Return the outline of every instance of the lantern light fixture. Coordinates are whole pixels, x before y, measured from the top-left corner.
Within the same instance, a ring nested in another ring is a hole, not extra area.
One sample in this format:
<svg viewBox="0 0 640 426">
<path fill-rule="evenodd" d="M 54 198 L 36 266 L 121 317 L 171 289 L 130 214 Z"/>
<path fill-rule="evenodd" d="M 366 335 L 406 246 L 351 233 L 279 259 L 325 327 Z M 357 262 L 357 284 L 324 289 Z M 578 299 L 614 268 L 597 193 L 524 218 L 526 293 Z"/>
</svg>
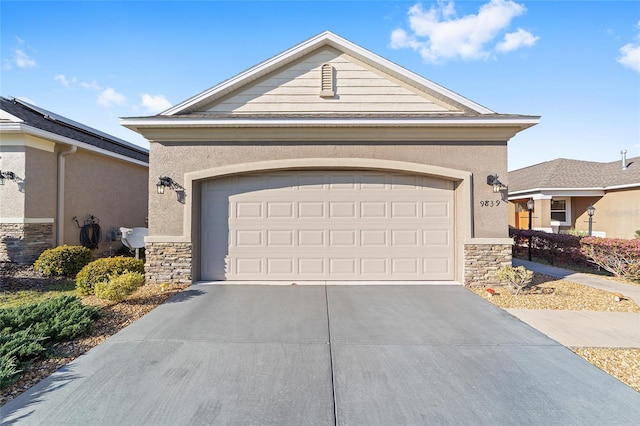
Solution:
<svg viewBox="0 0 640 426">
<path fill-rule="evenodd" d="M 493 191 L 494 193 L 498 193 L 503 190 L 507 190 L 507 186 L 502 183 L 498 178 L 497 174 L 493 175 L 488 175 L 487 178 L 487 183 L 488 185 L 493 187 Z"/>
</svg>

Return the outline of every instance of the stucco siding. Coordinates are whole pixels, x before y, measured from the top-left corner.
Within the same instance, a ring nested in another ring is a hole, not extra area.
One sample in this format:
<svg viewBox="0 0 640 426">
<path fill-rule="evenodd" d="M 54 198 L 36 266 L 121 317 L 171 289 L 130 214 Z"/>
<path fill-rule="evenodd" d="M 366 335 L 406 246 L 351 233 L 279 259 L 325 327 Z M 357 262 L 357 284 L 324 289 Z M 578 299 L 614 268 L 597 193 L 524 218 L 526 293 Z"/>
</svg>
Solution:
<svg viewBox="0 0 640 426">
<path fill-rule="evenodd" d="M 26 147 L 26 176 L 24 184 L 26 196 L 25 205 L 25 217 L 34 218 L 55 218 L 56 214 L 57 172 L 57 157 L 55 153 L 29 147 Z"/>
<path fill-rule="evenodd" d="M 609 191 L 599 200 L 593 205 L 596 209 L 593 219 L 593 231 L 606 230 L 607 238 L 620 238 L 629 239 L 634 238 L 636 230 L 640 230 L 640 188 L 636 189 Z M 586 213 L 578 220 L 585 221 L 588 219 Z"/>
<path fill-rule="evenodd" d="M 486 184 L 486 175 L 493 174 L 506 175 L 506 142 L 487 144 L 464 144 L 460 145 L 431 143 L 425 144 L 412 143 L 356 144 L 289 143 L 249 144 L 238 145 L 220 143 L 184 145 L 180 143 L 170 144 L 152 143 L 150 153 L 151 162 L 149 190 L 154 192 L 157 176 L 168 175 L 184 186 L 184 173 L 236 164 L 282 159 L 347 158 L 379 159 L 436 166 L 473 173 L 472 200 L 461 200 L 471 205 L 474 223 L 473 237 L 503 238 L 508 236 L 507 204 L 501 194 L 494 194 L 491 187 Z M 182 236 L 190 232 L 183 229 L 184 205 L 178 202 L 174 191 L 167 191 L 164 195 L 151 193 L 149 204 L 150 235 L 169 236 Z M 192 203 L 192 194 L 187 194 L 186 203 Z"/>
<path fill-rule="evenodd" d="M 258 113 L 335 113 L 348 112 L 367 113 L 380 112 L 389 113 L 434 112 L 438 113 L 459 112 L 452 107 L 402 83 L 332 48 L 324 48 L 313 54 L 276 73 L 268 75 L 212 105 L 207 106 L 204 110 L 211 113 L 233 113 L 237 114 Z M 321 78 L 321 65 L 328 62 L 334 69 L 335 97 L 320 98 Z"/>
<path fill-rule="evenodd" d="M 25 212 L 25 194 L 24 187 L 20 180 L 25 178 L 25 147 L 17 144 L 23 142 L 22 136 L 18 135 L 3 135 L 0 145 L 0 170 L 13 172 L 17 176 L 18 180 L 12 181 L 5 180 L 5 185 L 0 186 L 0 219 L 13 219 L 24 218 Z M 16 144 L 9 144 L 12 142 Z"/>
<path fill-rule="evenodd" d="M 79 244 L 80 231 L 73 220 L 74 215 L 82 225 L 85 219 L 90 215 L 97 217 L 103 233 L 103 241 L 98 248 L 100 252 L 108 249 L 106 234 L 111 228 L 128 227 L 145 227 L 146 223 L 148 191 L 147 192 L 148 171 L 146 167 L 81 150 L 66 157 L 64 199 L 65 210 L 64 225 L 64 233 L 63 244 Z M 115 243 L 114 248 L 119 247 L 119 243 Z"/>
</svg>

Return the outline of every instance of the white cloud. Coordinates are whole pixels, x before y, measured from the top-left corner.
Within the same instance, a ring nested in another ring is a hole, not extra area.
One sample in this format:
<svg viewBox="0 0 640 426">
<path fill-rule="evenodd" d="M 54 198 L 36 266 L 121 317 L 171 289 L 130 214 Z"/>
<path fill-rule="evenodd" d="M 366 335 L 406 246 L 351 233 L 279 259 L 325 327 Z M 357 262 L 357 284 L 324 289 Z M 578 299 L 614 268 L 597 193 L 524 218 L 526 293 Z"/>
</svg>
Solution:
<svg viewBox="0 0 640 426">
<path fill-rule="evenodd" d="M 640 73 L 640 42 L 635 43 L 629 43 L 620 48 L 619 51 L 621 55 L 617 60 L 618 62 L 627 67 Z M 637 25 L 638 29 L 640 29 L 640 20 Z M 639 34 L 636 38 L 640 38 Z"/>
<path fill-rule="evenodd" d="M 512 19 L 525 13 L 526 7 L 511 0 L 492 0 L 481 6 L 477 14 L 471 14 L 459 17 L 456 14 L 454 1 L 439 1 L 427 11 L 419 2 L 409 9 L 408 16 L 411 34 L 402 29 L 395 29 L 391 35 L 391 47 L 396 49 L 403 48 L 410 48 L 418 52 L 427 62 L 440 62 L 447 59 L 487 59 L 491 54 L 493 49 L 491 45 L 498 36 L 509 27 Z M 517 32 L 509 34 L 495 48 L 504 53 L 525 46 L 532 46 L 539 38 L 520 28 Z"/>
<path fill-rule="evenodd" d="M 172 105 L 165 97 L 164 95 L 156 95 L 144 94 L 141 96 L 142 102 L 142 106 L 146 108 L 150 113 L 158 113 L 163 111 L 171 107 Z"/>
<path fill-rule="evenodd" d="M 503 53 L 507 53 L 518 49 L 522 47 L 532 47 L 537 41 L 540 37 L 535 36 L 529 32 L 520 28 L 516 32 L 505 34 L 503 41 L 496 45 L 496 50 Z"/>
<path fill-rule="evenodd" d="M 620 50 L 621 56 L 617 60 L 619 63 L 640 73 L 640 44 L 634 44 L 630 43 L 623 46 Z"/>
<path fill-rule="evenodd" d="M 17 46 L 12 49 L 13 55 L 9 60 L 5 60 L 3 64 L 3 69 L 10 70 L 13 68 L 13 65 L 23 69 L 28 68 L 33 68 L 37 66 L 35 59 L 31 58 L 25 50 L 30 48 L 28 47 L 26 41 L 16 36 L 15 38 Z"/>
<path fill-rule="evenodd" d="M 97 103 L 102 106 L 109 107 L 115 105 L 120 105 L 124 104 L 126 100 L 125 96 L 117 92 L 112 88 L 107 88 L 98 96 Z"/>
<path fill-rule="evenodd" d="M 36 61 L 27 55 L 24 51 L 20 49 L 16 49 L 14 55 L 14 61 L 16 65 L 20 68 L 31 68 L 36 67 Z"/>
<path fill-rule="evenodd" d="M 94 80 L 90 82 L 81 82 L 80 85 L 83 88 L 87 89 L 102 90 L 102 87 L 98 85 L 96 81 Z"/>
<path fill-rule="evenodd" d="M 69 87 L 77 82 L 75 81 L 77 81 L 75 77 L 70 79 L 66 77 L 66 76 L 62 74 L 59 74 L 54 77 L 54 81 L 59 81 L 63 86 L 68 87 Z"/>
</svg>

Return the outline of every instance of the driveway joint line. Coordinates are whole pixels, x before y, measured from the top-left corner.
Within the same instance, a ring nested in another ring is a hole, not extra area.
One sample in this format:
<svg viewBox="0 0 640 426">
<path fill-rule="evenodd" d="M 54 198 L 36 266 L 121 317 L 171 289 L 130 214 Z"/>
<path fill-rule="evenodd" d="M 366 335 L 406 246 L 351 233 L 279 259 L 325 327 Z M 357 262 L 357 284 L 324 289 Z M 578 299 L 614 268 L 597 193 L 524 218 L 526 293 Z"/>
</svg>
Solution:
<svg viewBox="0 0 640 426">
<path fill-rule="evenodd" d="M 333 402 L 334 413 L 333 414 L 334 425 L 338 425 L 338 414 L 336 393 L 335 382 L 335 378 L 334 363 L 332 347 L 331 334 L 331 325 L 329 304 L 328 295 L 328 286 L 326 285 L 324 286 L 325 298 L 325 302 L 327 317 L 328 348 L 329 350 L 329 359 L 331 375 L 331 383 Z"/>
</svg>

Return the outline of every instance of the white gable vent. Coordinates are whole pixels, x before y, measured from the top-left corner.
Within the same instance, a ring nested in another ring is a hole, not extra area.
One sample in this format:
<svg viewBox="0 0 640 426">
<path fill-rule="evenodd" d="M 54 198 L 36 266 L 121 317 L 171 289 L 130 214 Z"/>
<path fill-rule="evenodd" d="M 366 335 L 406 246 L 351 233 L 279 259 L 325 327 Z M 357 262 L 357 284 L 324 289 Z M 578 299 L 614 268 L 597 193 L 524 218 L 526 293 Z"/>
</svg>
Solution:
<svg viewBox="0 0 640 426">
<path fill-rule="evenodd" d="M 334 79 L 334 68 L 330 64 L 326 63 L 321 66 L 321 90 L 319 96 L 322 97 L 331 97 L 335 96 Z"/>
</svg>

